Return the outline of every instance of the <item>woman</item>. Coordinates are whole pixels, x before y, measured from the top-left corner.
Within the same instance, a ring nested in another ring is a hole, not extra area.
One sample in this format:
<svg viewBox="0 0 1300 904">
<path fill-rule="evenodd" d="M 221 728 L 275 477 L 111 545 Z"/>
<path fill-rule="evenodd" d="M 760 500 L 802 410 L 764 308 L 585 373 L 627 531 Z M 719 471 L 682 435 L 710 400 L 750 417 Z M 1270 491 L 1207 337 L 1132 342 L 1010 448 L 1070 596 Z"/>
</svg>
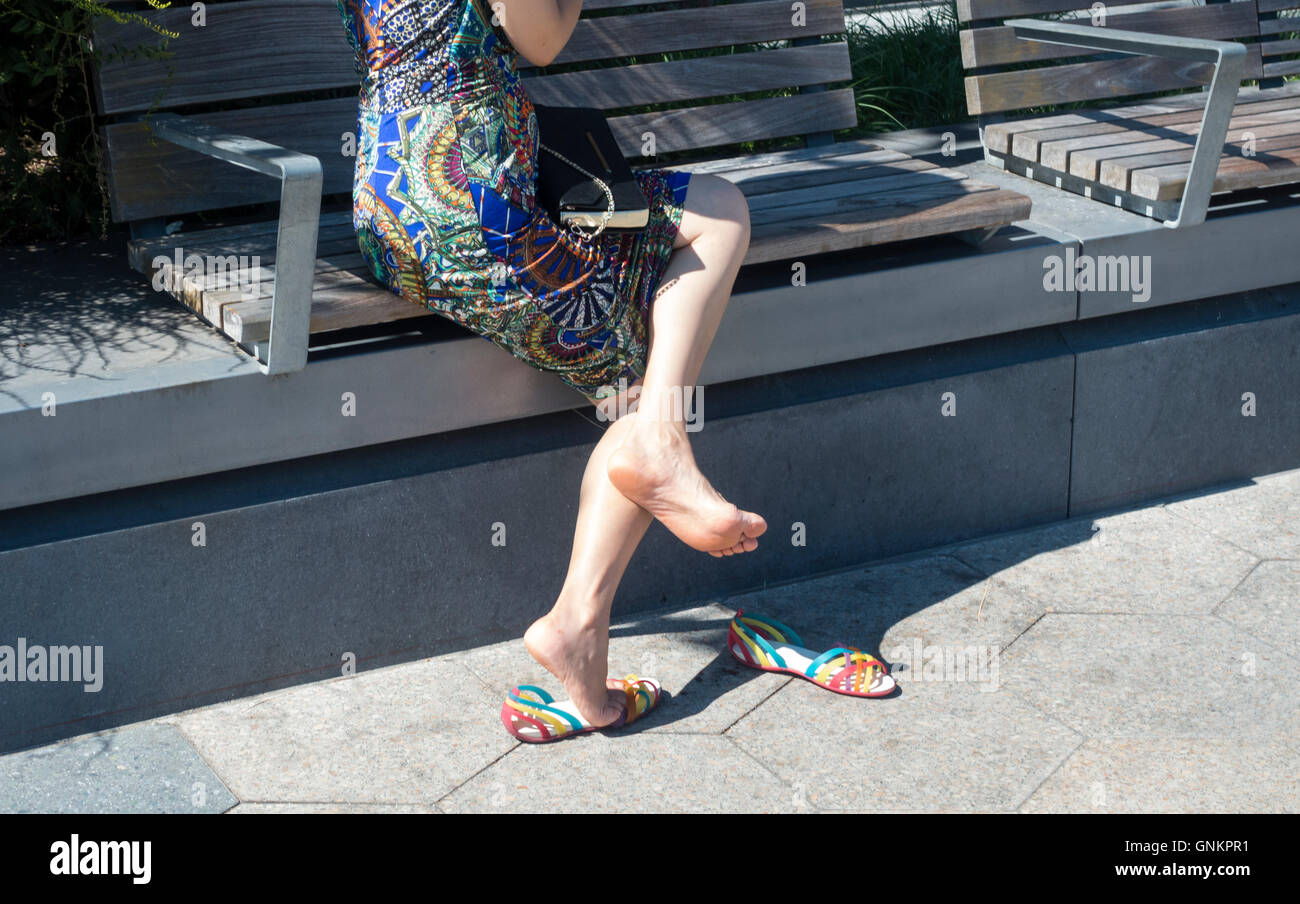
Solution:
<svg viewBox="0 0 1300 904">
<path fill-rule="evenodd" d="M 621 682 L 607 680 L 608 617 L 618 583 L 651 519 L 656 517 L 685 544 L 719 557 L 755 550 L 765 520 L 724 500 L 697 469 L 685 429 L 684 393 L 694 387 L 748 245 L 748 209 L 741 191 L 723 178 L 659 169 L 636 174 L 650 205 L 650 224 L 640 233 L 580 238 L 557 226 L 535 201 L 538 140 L 533 108 L 517 76 L 517 55 L 536 66 L 549 65 L 567 42 L 579 17 L 582 0 L 491 0 L 417 0 L 337 0 L 362 75 L 353 217 L 361 249 L 376 278 L 404 297 L 454 320 L 581 391 L 607 420 L 620 413 L 597 444 L 583 475 L 574 545 L 564 585 L 551 611 L 529 627 L 524 638 L 528 651 L 564 685 L 574 708 L 591 727 L 606 726 L 625 718 L 628 696 Z"/>
</svg>

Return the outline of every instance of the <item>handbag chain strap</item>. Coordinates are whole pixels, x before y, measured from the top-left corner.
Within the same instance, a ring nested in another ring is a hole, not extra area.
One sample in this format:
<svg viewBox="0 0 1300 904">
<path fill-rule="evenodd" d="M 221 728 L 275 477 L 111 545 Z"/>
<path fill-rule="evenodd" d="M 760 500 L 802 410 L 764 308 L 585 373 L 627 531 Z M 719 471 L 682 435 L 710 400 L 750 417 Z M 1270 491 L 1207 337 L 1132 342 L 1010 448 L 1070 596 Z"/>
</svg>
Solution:
<svg viewBox="0 0 1300 904">
<path fill-rule="evenodd" d="M 571 221 L 569 225 L 570 229 L 578 238 L 593 239 L 599 236 L 605 229 L 614 212 L 615 204 L 614 198 L 611 190 L 605 181 L 539 141 L 540 146 L 587 177 L 595 181 L 606 195 L 608 206 L 603 215 L 600 226 L 591 233 L 584 233 L 576 221 Z"/>
</svg>

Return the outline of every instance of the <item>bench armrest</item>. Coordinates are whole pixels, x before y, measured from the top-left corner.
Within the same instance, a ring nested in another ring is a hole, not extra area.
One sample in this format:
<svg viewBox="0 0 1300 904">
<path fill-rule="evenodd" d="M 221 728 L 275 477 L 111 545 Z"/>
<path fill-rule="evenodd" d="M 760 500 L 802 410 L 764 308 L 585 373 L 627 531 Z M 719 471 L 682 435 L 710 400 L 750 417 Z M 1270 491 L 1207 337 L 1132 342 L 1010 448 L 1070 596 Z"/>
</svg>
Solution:
<svg viewBox="0 0 1300 904">
<path fill-rule="evenodd" d="M 1173 228 L 1201 223 L 1205 218 L 1240 83 L 1245 73 L 1246 46 L 1235 42 L 1153 34 L 1032 19 L 1005 20 L 1018 38 L 1104 51 L 1213 63 L 1215 69 L 1177 218 L 1164 224 Z"/>
<path fill-rule="evenodd" d="M 151 116 L 147 121 L 152 134 L 178 145 L 282 180 L 270 332 L 265 364 L 258 362 L 264 374 L 274 374 L 302 370 L 307 359 L 322 181 L 322 165 L 317 157 L 295 152 L 255 139 L 229 133 L 202 122 L 168 113 Z"/>
</svg>

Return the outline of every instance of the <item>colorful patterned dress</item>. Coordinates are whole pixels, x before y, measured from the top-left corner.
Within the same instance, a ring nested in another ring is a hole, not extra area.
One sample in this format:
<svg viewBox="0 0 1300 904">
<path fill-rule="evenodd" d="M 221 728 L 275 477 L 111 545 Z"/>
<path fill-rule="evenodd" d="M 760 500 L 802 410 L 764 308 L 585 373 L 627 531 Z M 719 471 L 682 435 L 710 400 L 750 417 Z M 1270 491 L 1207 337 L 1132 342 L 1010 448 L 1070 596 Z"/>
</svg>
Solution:
<svg viewBox="0 0 1300 904">
<path fill-rule="evenodd" d="M 537 119 L 517 73 L 517 57 L 501 27 L 492 24 L 489 0 L 336 0 L 362 76 L 354 189 L 354 224 L 363 257 L 377 280 L 404 298 L 454 320 L 538 368 L 555 373 L 594 402 L 643 376 L 648 352 L 650 303 L 671 253 L 689 183 L 689 173 L 662 169 L 637 171 L 637 178 L 650 204 L 650 223 L 644 231 L 580 239 L 556 224 L 534 200 L 538 146 Z"/>
</svg>

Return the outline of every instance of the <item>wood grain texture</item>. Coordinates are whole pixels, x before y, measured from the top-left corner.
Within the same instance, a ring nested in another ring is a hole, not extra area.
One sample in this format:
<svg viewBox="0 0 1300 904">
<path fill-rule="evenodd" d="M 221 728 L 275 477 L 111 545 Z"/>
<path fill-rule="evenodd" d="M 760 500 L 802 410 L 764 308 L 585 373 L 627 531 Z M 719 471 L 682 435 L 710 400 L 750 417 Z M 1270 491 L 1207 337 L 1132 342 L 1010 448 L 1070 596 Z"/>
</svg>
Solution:
<svg viewBox="0 0 1300 904">
<path fill-rule="evenodd" d="M 1260 44 L 1262 54 L 1266 59 L 1270 57 L 1300 53 L 1300 38 L 1295 39 L 1265 41 Z M 1300 21 L 1297 21 L 1297 31 L 1300 31 Z"/>
<path fill-rule="evenodd" d="M 1165 202 L 1177 201 L 1185 187 L 1205 96 L 1200 94 L 1195 102 L 1189 96 L 1167 99 L 1181 103 L 1182 110 L 1161 109 L 1159 105 L 1136 105 L 1104 111 L 1104 119 L 1092 111 L 999 124 L 1000 141 L 1011 148 L 1011 156 L 1112 189 L 1127 191 L 1143 199 Z M 1296 148 L 1300 146 L 1300 84 L 1289 84 L 1278 88 L 1243 92 L 1230 121 L 1226 143 L 1213 190 L 1227 191 L 1300 181 Z"/>
<path fill-rule="evenodd" d="M 1213 74 L 1214 64 L 1171 60 L 1143 56 L 1061 65 L 1048 68 L 1004 72 L 978 76 L 968 76 L 965 81 L 968 108 L 972 114 L 984 114 L 1073 102 L 1117 98 L 1160 91 L 1203 86 L 1209 83 Z M 1259 45 L 1249 45 L 1243 80 L 1260 78 L 1263 73 Z"/>
<path fill-rule="evenodd" d="M 358 86 L 360 81 L 334 0 L 249 0 L 237 3 L 208 3 L 206 27 L 192 27 L 189 7 L 141 13 L 179 36 L 171 41 L 171 60 L 119 60 L 106 63 L 95 78 L 99 113 L 110 114 L 189 105 Z M 746 4 L 665 10 L 581 19 L 555 65 L 578 62 L 621 61 L 636 55 L 709 48 L 844 33 L 842 0 L 806 0 L 806 23 L 792 24 L 791 5 L 783 0 L 751 0 Z M 140 26 L 109 23 L 96 29 L 95 46 L 107 49 L 133 46 L 142 42 Z"/>
<path fill-rule="evenodd" d="M 279 198 L 279 182 L 151 136 L 144 122 L 109 125 L 103 132 L 113 216 L 116 221 L 173 215 L 274 201 Z M 628 157 L 639 157 L 646 132 L 653 133 L 657 154 L 855 126 L 857 117 L 851 88 L 813 94 L 716 104 L 610 118 L 611 127 Z M 194 116 L 235 134 L 245 135 L 317 157 L 322 162 L 324 194 L 351 192 L 356 157 L 343 155 L 349 136 L 357 132 L 356 102 L 348 97 L 272 107 L 260 107 Z"/>
<path fill-rule="evenodd" d="M 1064 170 L 1067 156 L 1073 151 L 1162 137 L 1195 136 L 1199 131 L 1203 110 L 1195 110 L 1135 117 L 1120 123 L 1100 123 L 1084 126 L 1022 132 L 1014 137 L 1012 155 L 1031 162 L 1038 162 L 1055 169 Z M 1292 117 L 1296 104 L 1295 99 L 1278 99 L 1235 107 L 1232 125 L 1243 126 L 1263 116 L 1279 116 L 1284 119 Z"/>
<path fill-rule="evenodd" d="M 693 150 L 744 141 L 805 134 L 809 132 L 850 128 L 857 123 L 855 98 L 851 87 L 809 94 L 724 103 L 615 117 L 608 120 L 622 151 L 629 157 L 640 157 L 646 133 L 653 134 L 656 153 Z"/>
<path fill-rule="evenodd" d="M 1266 187 L 1278 184 L 1300 181 L 1300 146 L 1261 151 L 1255 157 L 1227 156 L 1221 158 L 1213 189 L 1217 192 Z M 1175 164 L 1134 171 L 1130 176 L 1131 191 L 1140 197 L 1155 200 L 1173 200 L 1181 197 L 1186 184 L 1188 165 Z"/>
<path fill-rule="evenodd" d="M 786 0 L 751 0 L 745 4 L 729 4 L 580 20 L 569 41 L 555 61 L 555 65 L 594 60 L 621 60 L 637 55 L 839 34 L 844 32 L 842 0 L 804 0 L 806 15 L 804 23 L 793 24 L 792 4 Z"/>
<path fill-rule="evenodd" d="M 1066 127 L 1088 127 L 1106 123 L 1118 128 L 1127 128 L 1126 121 L 1139 116 L 1165 114 L 1191 110 L 1203 111 L 1206 97 L 1202 92 L 1161 98 L 1155 101 L 1107 108 L 1103 110 L 1085 110 L 1074 113 L 1029 117 L 985 125 L 983 132 L 984 145 L 994 152 L 1003 154 L 1013 152 L 1013 143 L 1018 135 Z M 1252 87 L 1241 88 L 1238 98 L 1237 107 L 1296 97 L 1300 92 L 1300 84 L 1262 90 Z"/>
<path fill-rule="evenodd" d="M 800 86 L 818 85 L 844 81 L 852 76 L 847 42 L 838 42 L 635 65 L 523 78 L 530 99 L 541 104 L 597 107 L 606 110 Z"/>
<path fill-rule="evenodd" d="M 1127 14 L 1116 14 L 1106 17 L 1104 27 L 1089 17 L 1070 24 L 1150 33 L 1214 39 L 1234 39 L 1257 36 L 1259 32 L 1257 13 L 1252 2 L 1233 2 L 1204 6 L 1182 7 Z M 1088 49 L 1016 38 L 1013 29 L 1006 27 L 962 29 L 960 38 L 963 66 L 969 68 L 1031 62 L 1089 55 Z"/>
<path fill-rule="evenodd" d="M 1191 151 L 1183 147 L 1176 150 L 1156 151 L 1139 155 L 1112 158 L 1104 161 L 1101 166 L 1100 180 L 1103 185 L 1131 192 L 1131 176 L 1135 171 L 1179 164 L 1190 166 Z M 1300 142 L 1300 134 L 1294 132 L 1273 137 L 1261 138 L 1255 141 L 1250 151 L 1251 155 L 1267 154 L 1272 152 L 1296 147 Z M 1240 136 L 1230 138 L 1225 147 L 1225 156 L 1246 156 Z"/>
<path fill-rule="evenodd" d="M 1077 148 L 1067 152 L 1045 154 L 1044 165 L 1093 181 L 1101 181 L 1101 163 L 1113 159 L 1141 154 L 1187 150 L 1189 163 L 1195 145 L 1196 133 L 1194 129 L 1178 137 L 1157 137 L 1149 133 L 1131 133 L 1130 140 L 1117 142 L 1100 147 Z M 1294 133 L 1300 128 L 1300 109 L 1287 116 L 1281 113 L 1266 117 L 1247 117 L 1231 124 L 1227 141 L 1239 141 L 1244 133 L 1259 139 Z M 1176 133 L 1182 131 L 1186 126 L 1177 126 L 1168 131 Z"/>
<path fill-rule="evenodd" d="M 1092 4 L 1079 0 L 957 0 L 958 21 L 965 22 L 980 20 L 1040 16 L 1045 14 L 1086 9 Z"/>
</svg>

